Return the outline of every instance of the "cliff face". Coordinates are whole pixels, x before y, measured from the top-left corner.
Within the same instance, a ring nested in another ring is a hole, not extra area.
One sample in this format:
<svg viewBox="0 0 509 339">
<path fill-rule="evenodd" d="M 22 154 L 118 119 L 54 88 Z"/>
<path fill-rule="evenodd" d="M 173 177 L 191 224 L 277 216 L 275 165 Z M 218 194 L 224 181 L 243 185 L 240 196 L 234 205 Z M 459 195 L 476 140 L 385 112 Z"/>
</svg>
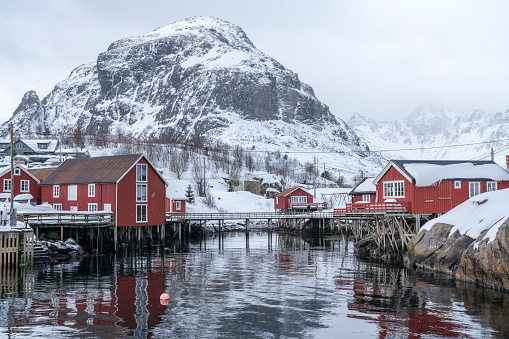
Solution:
<svg viewBox="0 0 509 339">
<path fill-rule="evenodd" d="M 197 135 L 207 141 L 216 140 L 264 149 L 282 148 L 317 149 L 350 152 L 365 152 L 368 148 L 344 122 L 334 117 L 326 106 L 316 98 L 311 87 L 301 82 L 296 74 L 257 49 L 239 27 L 218 19 L 197 17 L 159 28 L 149 33 L 116 41 L 92 63 L 79 66 L 46 97 L 42 101 L 37 110 L 29 108 L 17 110 L 13 116 L 19 134 L 34 132 L 38 125 L 42 125 L 53 133 L 61 133 L 72 130 L 78 125 L 90 133 L 104 131 L 112 133 L 119 129 L 139 137 L 154 137 L 163 140 L 184 140 Z M 30 125 L 16 123 L 32 119 L 37 123 Z M 0 131 L 6 132 L 6 124 Z"/>
</svg>

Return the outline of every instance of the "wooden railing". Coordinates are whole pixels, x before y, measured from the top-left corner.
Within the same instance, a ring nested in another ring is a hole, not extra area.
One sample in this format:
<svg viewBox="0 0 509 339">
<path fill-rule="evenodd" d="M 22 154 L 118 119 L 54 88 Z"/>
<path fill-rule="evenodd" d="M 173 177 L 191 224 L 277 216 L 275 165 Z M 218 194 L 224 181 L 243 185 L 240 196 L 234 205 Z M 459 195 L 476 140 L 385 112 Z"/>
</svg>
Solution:
<svg viewBox="0 0 509 339">
<path fill-rule="evenodd" d="M 346 207 L 341 209 L 334 209 L 333 216 L 344 216 L 350 214 L 364 214 L 387 213 L 406 213 L 410 212 L 410 202 L 388 202 L 386 203 L 352 203 L 346 204 Z"/>
<path fill-rule="evenodd" d="M 327 208 L 327 203 L 325 202 L 321 202 L 323 203 L 290 203 L 290 204 L 289 208 L 292 209 L 296 208 L 305 210 L 309 207 L 313 207 L 313 208 L 318 210 Z"/>
<path fill-rule="evenodd" d="M 311 219 L 323 219 L 332 218 L 332 212 L 319 212 L 297 213 L 262 212 L 254 212 L 252 213 L 166 213 L 166 221 L 202 220 L 234 220 L 269 219 L 298 219 L 302 218 Z"/>
<path fill-rule="evenodd" d="M 37 212 L 17 213 L 18 220 L 28 223 L 28 225 L 43 226 L 72 225 L 70 226 L 87 226 L 89 225 L 110 226 L 115 224 L 114 213 L 101 211 L 97 212 L 90 212 L 82 211 L 78 212 L 72 211 L 61 211 L 57 212 Z"/>
</svg>

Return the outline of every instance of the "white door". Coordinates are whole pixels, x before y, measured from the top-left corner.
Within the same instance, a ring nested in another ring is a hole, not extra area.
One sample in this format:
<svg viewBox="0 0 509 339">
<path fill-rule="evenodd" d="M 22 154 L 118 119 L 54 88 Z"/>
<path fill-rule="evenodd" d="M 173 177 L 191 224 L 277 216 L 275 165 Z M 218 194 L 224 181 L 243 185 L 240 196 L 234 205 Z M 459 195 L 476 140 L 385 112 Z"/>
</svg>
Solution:
<svg viewBox="0 0 509 339">
<path fill-rule="evenodd" d="M 104 211 L 111 212 L 111 203 L 107 203 L 109 204 L 104 204 Z"/>
<path fill-rule="evenodd" d="M 78 211 L 78 206 L 71 206 L 70 209 L 70 211 Z"/>
</svg>

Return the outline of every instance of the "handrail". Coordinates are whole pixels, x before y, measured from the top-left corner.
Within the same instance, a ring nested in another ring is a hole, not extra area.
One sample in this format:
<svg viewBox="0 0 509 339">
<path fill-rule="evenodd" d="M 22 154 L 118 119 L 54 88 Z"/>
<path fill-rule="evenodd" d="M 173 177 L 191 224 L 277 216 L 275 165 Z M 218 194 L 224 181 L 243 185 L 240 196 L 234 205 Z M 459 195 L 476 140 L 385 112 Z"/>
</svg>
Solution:
<svg viewBox="0 0 509 339">
<path fill-rule="evenodd" d="M 166 213 L 166 221 L 179 220 L 235 220 L 258 219 L 297 219 L 302 218 L 313 219 L 332 218 L 332 212 L 320 212 L 298 213 L 290 213 L 288 214 L 276 212 L 252 212 L 230 213 Z"/>
<path fill-rule="evenodd" d="M 333 216 L 343 216 L 350 213 L 364 214 L 377 213 L 385 213 L 406 212 L 410 212 L 410 202 L 388 202 L 384 203 L 347 203 L 345 208 L 339 209 L 334 209 Z"/>
</svg>

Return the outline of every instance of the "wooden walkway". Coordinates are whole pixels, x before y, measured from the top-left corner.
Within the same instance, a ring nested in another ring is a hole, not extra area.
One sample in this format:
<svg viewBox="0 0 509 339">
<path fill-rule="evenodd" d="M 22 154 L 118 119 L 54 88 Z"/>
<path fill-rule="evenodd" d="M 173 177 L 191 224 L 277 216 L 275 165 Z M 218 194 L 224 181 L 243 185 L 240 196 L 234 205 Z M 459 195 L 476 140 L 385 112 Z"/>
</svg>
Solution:
<svg viewBox="0 0 509 339">
<path fill-rule="evenodd" d="M 276 220 L 299 219 L 331 219 L 333 216 L 333 212 L 320 212 L 298 213 L 287 213 L 289 214 L 274 212 L 254 212 L 250 213 L 166 213 L 166 222 L 177 222 L 194 221 L 205 220 L 209 221 L 242 220 Z"/>
</svg>

